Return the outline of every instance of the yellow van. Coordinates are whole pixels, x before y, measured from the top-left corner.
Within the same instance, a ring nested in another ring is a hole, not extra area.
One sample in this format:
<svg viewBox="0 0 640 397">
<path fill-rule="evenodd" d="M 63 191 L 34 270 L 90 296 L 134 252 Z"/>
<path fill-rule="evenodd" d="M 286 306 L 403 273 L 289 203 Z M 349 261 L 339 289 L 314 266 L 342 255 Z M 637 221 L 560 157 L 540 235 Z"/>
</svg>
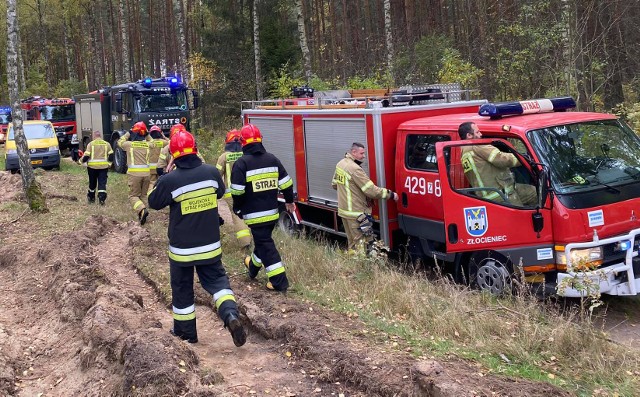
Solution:
<svg viewBox="0 0 640 397">
<path fill-rule="evenodd" d="M 45 169 L 59 168 L 61 156 L 55 131 L 52 123 L 48 121 L 35 120 L 33 121 L 26 121 L 23 123 L 24 131 L 28 145 L 31 163 L 33 167 L 41 167 Z M 7 138 L 5 145 L 5 169 L 14 173 L 18 172 L 19 165 L 14 134 L 13 124 L 9 123 Z"/>
</svg>

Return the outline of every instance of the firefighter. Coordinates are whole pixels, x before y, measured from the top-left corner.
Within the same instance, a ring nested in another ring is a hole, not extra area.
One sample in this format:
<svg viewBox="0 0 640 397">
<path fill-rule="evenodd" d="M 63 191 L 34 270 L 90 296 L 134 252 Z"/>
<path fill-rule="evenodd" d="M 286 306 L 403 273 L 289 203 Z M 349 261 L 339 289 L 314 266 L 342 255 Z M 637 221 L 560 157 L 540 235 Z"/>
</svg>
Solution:
<svg viewBox="0 0 640 397">
<path fill-rule="evenodd" d="M 169 148 L 168 145 L 161 149 L 156 166 L 156 171 L 159 176 L 166 172 L 166 168 L 170 160 L 171 156 L 169 152 Z M 176 132 L 181 131 L 186 131 L 186 127 L 182 124 L 178 123 L 173 125 L 170 129 L 170 133 L 169 137 L 171 138 Z"/>
<path fill-rule="evenodd" d="M 149 191 L 153 188 L 158 178 L 157 167 L 159 159 L 162 149 L 168 146 L 169 141 L 162 132 L 161 128 L 155 125 L 150 128 L 149 133 L 150 136 L 153 140 L 149 144 L 149 164 L 150 174 Z"/>
<path fill-rule="evenodd" d="M 527 184 L 516 184 L 514 176 L 510 168 L 522 165 L 514 154 L 503 152 L 491 144 L 463 146 L 461 160 L 465 176 L 473 188 L 486 188 L 475 193 L 479 196 L 488 200 L 502 202 L 506 199 L 508 203 L 519 206 L 526 205 L 535 205 L 537 198 L 535 187 Z M 482 134 L 474 122 L 466 122 L 459 125 L 458 132 L 461 139 L 482 139 Z"/>
<path fill-rule="evenodd" d="M 96 188 L 97 186 L 98 200 L 100 205 L 104 205 L 107 197 L 107 192 L 106 188 L 108 176 L 108 170 L 113 159 L 113 151 L 110 144 L 102 139 L 102 133 L 99 131 L 93 131 L 93 139 L 87 146 L 82 156 L 78 161 L 80 163 L 87 163 L 87 169 L 89 180 L 89 186 L 87 194 L 88 203 L 94 203 L 96 195 Z"/>
<path fill-rule="evenodd" d="M 295 207 L 293 200 L 293 182 L 277 157 L 267 152 L 262 143 L 262 135 L 259 129 L 251 124 L 246 124 L 240 131 L 243 155 L 234 164 L 231 173 L 231 185 L 230 190 L 233 200 L 233 212 L 244 220 L 250 228 L 254 243 L 254 250 L 251 256 L 245 258 L 245 264 L 248 268 L 250 279 L 255 278 L 263 266 L 268 278 L 266 289 L 285 292 L 289 286 L 284 264 L 272 238 L 272 233 L 275 225 L 279 218 L 279 211 L 278 190 L 283 193 L 286 210 L 294 213 Z"/>
<path fill-rule="evenodd" d="M 235 346 L 242 346 L 246 340 L 246 333 L 240 321 L 235 297 L 221 260 L 221 248 L 219 219 L 217 202 L 224 195 L 225 186 L 219 173 L 215 167 L 205 164 L 197 157 L 194 137 L 185 130 L 174 133 L 169 145 L 176 167 L 174 171 L 160 177 L 149 195 L 149 204 L 151 208 L 158 210 L 169 206 L 170 210 L 168 231 L 169 241 L 169 257 L 174 325 L 170 333 L 191 343 L 198 342 L 196 323 L 194 292 L 194 268 L 204 289 L 212 295 L 219 316 L 231 333 Z"/>
<path fill-rule="evenodd" d="M 227 133 L 225 141 L 225 150 L 218 159 L 216 167 L 220 172 L 227 188 L 224 198 L 230 208 L 232 208 L 233 204 L 229 187 L 230 187 L 231 171 L 236 160 L 242 156 L 241 136 L 239 130 L 233 129 Z M 242 219 L 232 212 L 231 214 L 237 241 L 246 252 L 250 254 L 251 233 L 249 229 Z"/>
<path fill-rule="evenodd" d="M 364 144 L 354 142 L 344 158 L 337 163 L 331 186 L 338 191 L 338 214 L 342 219 L 348 242 L 348 250 L 355 250 L 366 243 L 368 250 L 373 240 L 371 210 L 372 212 L 372 199 L 392 199 L 397 201 L 398 195 L 390 189 L 382 188 L 375 185 L 366 174 L 361 165 L 366 156 Z"/>
<path fill-rule="evenodd" d="M 148 214 L 147 205 L 147 195 L 149 188 L 150 175 L 149 168 L 149 138 L 147 134 L 147 125 L 143 122 L 138 122 L 133 125 L 132 129 L 121 137 L 118 141 L 118 146 L 126 151 L 127 155 L 129 198 L 133 208 L 137 212 L 139 221 L 141 225 L 145 225 Z M 131 136 L 131 141 L 128 140 Z"/>
</svg>

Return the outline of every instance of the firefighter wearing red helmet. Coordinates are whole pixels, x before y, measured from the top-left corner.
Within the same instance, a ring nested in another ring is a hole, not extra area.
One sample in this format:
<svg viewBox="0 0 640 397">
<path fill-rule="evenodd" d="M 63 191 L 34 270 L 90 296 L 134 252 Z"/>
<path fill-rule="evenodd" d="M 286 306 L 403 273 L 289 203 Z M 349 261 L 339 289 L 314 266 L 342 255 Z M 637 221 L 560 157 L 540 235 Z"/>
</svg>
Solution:
<svg viewBox="0 0 640 397">
<path fill-rule="evenodd" d="M 278 192 L 282 191 L 285 201 L 286 209 L 291 212 L 296 211 L 293 202 L 293 184 L 292 180 L 278 158 L 272 154 L 267 152 L 262 143 L 262 135 L 256 125 L 248 124 L 241 129 L 241 138 L 243 154 L 234 164 L 231 174 L 231 185 L 230 189 L 233 200 L 233 211 L 242 218 L 251 230 L 255 248 L 250 258 L 246 258 L 245 263 L 249 270 L 249 278 L 255 278 L 263 266 L 268 278 L 267 289 L 285 292 L 289 285 L 283 262 L 272 238 L 272 232 L 279 217 L 280 207 L 278 199 Z"/>
<path fill-rule="evenodd" d="M 232 208 L 232 203 L 230 189 L 230 185 L 231 171 L 236 160 L 242 156 L 241 134 L 239 130 L 233 129 L 227 133 L 225 141 L 225 150 L 218 159 L 216 166 L 220 173 L 227 187 L 224 198 L 230 208 Z M 231 214 L 236 238 L 241 247 L 248 252 L 251 242 L 251 232 L 243 220 L 232 212 Z"/>
<path fill-rule="evenodd" d="M 169 148 L 170 147 L 166 146 L 161 149 L 156 166 L 156 171 L 159 176 L 166 172 L 168 172 L 167 167 L 171 160 L 171 156 L 169 152 Z M 173 125 L 170 129 L 170 137 L 172 137 L 176 132 L 181 131 L 187 131 L 185 125 L 178 123 Z M 204 163 L 204 159 L 199 153 L 198 156 Z"/>
<path fill-rule="evenodd" d="M 169 140 L 164 135 L 160 127 L 155 125 L 149 129 L 149 134 L 152 139 L 149 143 L 149 158 L 150 178 L 149 191 L 154 186 L 158 178 L 157 168 L 162 149 L 168 146 Z"/>
<path fill-rule="evenodd" d="M 132 129 L 121 137 L 118 141 L 118 146 L 122 148 L 127 154 L 127 169 L 129 192 L 129 199 L 133 208 L 137 213 L 140 224 L 144 225 L 148 216 L 147 203 L 147 195 L 149 188 L 150 177 L 149 162 L 149 140 L 151 140 L 147 133 L 147 125 L 143 122 L 138 122 L 133 125 Z"/>
<path fill-rule="evenodd" d="M 246 340 L 246 333 L 240 321 L 235 297 L 221 260 L 221 248 L 218 201 L 224 195 L 225 185 L 216 167 L 202 163 L 198 156 L 194 137 L 186 131 L 179 131 L 174 134 L 170 141 L 169 147 L 176 167 L 172 172 L 162 175 L 149 195 L 149 206 L 157 210 L 170 206 L 168 231 L 169 241 L 169 257 L 174 325 L 171 333 L 193 344 L 198 341 L 197 335 L 193 278 L 194 268 L 197 273 L 202 287 L 212 295 L 218 314 L 230 332 L 235 345 L 242 346 Z"/>
</svg>

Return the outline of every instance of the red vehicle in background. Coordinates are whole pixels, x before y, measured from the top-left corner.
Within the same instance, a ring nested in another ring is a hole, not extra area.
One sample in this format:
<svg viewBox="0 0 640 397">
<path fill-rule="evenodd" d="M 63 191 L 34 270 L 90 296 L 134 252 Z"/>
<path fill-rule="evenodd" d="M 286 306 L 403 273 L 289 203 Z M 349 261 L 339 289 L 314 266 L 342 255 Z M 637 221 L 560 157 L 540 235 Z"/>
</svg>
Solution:
<svg viewBox="0 0 640 397">
<path fill-rule="evenodd" d="M 8 125 L 11 121 L 11 107 L 7 106 L 1 106 L 0 109 L 0 143 L 5 143 Z"/>
<path fill-rule="evenodd" d="M 50 121 L 54 126 L 61 151 L 69 149 L 72 154 L 77 152 L 78 146 L 78 140 L 76 130 L 75 101 L 69 98 L 51 98 L 31 97 L 21 101 L 21 107 L 27 120 L 43 120 Z"/>
</svg>

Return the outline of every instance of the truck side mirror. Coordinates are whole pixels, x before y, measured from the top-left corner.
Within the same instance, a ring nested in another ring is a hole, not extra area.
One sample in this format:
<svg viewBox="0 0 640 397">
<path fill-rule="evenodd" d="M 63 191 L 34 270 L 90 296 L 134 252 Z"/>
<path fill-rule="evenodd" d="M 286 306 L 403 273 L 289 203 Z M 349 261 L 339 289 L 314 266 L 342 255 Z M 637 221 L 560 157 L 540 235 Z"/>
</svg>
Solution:
<svg viewBox="0 0 640 397">
<path fill-rule="evenodd" d="M 538 174 L 538 185 L 537 183 L 538 199 L 537 206 L 539 209 L 544 207 L 545 204 L 549 195 L 548 176 L 547 170 L 544 166 L 539 169 Z"/>
<path fill-rule="evenodd" d="M 199 94 L 197 90 L 192 89 L 188 91 L 191 93 L 192 97 L 192 107 L 190 107 L 190 110 L 194 110 L 198 108 L 199 106 Z"/>
<path fill-rule="evenodd" d="M 538 237 L 540 237 L 540 232 L 543 230 L 544 226 L 544 218 L 542 214 L 537 210 L 536 212 L 532 214 L 532 220 L 533 228 L 534 232 L 538 233 Z"/>
<path fill-rule="evenodd" d="M 115 111 L 120 114 L 123 113 L 122 100 L 122 93 L 118 92 L 116 93 L 115 94 Z"/>
</svg>

